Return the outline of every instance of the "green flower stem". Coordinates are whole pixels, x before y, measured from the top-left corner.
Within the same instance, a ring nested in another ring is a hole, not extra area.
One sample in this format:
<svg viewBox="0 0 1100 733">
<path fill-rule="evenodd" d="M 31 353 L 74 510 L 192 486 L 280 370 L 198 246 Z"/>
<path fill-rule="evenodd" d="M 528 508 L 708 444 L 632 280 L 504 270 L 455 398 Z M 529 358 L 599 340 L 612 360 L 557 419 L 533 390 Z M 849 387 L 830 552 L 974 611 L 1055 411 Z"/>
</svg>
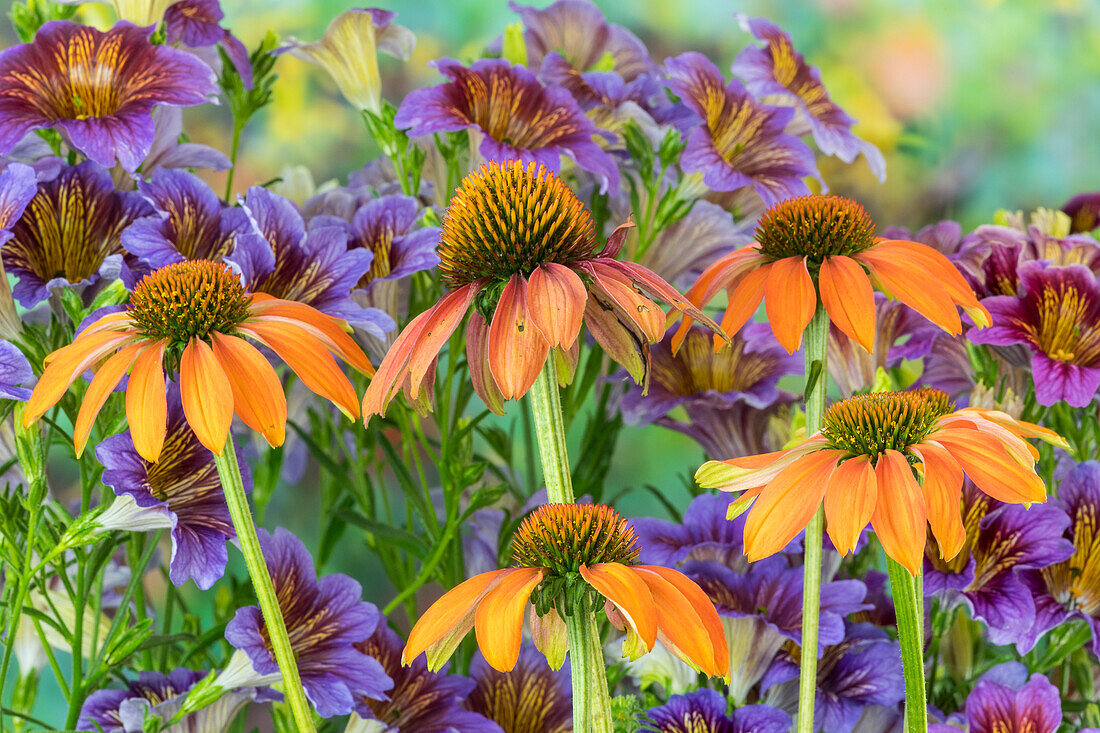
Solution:
<svg viewBox="0 0 1100 733">
<path fill-rule="evenodd" d="M 310 706 L 305 696 L 296 661 L 270 574 L 262 553 L 246 495 L 231 434 L 221 456 L 215 456 L 215 462 L 238 539 L 259 604 L 283 682 L 283 690 L 299 733 L 312 733 L 316 731 Z"/>
<path fill-rule="evenodd" d="M 543 368 L 529 392 L 529 396 L 549 503 L 574 503 L 574 498 L 561 404 L 555 355 L 550 353 L 545 362 Z"/>
<path fill-rule="evenodd" d="M 887 556 L 887 562 L 891 591 L 895 605 L 905 684 L 905 730 L 909 733 L 925 733 L 927 729 L 927 698 L 923 654 L 924 636 L 923 613 L 923 581 L 921 576 L 913 577 L 904 567 Z"/>
<path fill-rule="evenodd" d="M 565 618 L 569 643 L 569 654 L 571 658 L 572 683 L 573 727 L 574 733 L 612 733 L 613 729 L 610 698 L 599 633 L 594 615 L 590 613 L 577 613 Z"/>
<path fill-rule="evenodd" d="M 824 520 L 823 508 L 819 507 L 805 530 L 804 545 L 804 575 L 799 693 L 797 733 L 813 733 L 817 675 L 822 555 Z M 827 355 L 829 320 L 824 307 L 818 303 L 815 313 L 804 333 L 804 344 L 806 383 L 804 399 L 807 437 L 820 430 L 826 403 L 827 379 Z"/>
</svg>

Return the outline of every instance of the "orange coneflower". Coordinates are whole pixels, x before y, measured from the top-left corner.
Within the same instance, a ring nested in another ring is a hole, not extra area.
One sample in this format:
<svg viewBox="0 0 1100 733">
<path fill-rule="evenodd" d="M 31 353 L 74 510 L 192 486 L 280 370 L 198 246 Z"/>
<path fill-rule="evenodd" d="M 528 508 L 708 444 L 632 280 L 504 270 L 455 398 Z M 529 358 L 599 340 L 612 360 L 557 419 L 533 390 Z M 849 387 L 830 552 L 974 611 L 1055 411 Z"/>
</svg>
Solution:
<svg viewBox="0 0 1100 733">
<path fill-rule="evenodd" d="M 678 571 L 658 566 L 635 565 L 638 552 L 634 530 L 615 510 L 603 505 L 555 504 L 541 506 L 525 519 L 513 537 L 512 556 L 518 567 L 478 574 L 452 589 L 423 614 L 412 630 L 401 660 L 407 665 L 425 650 L 431 669 L 439 669 L 472 627 L 487 664 L 500 671 L 509 672 L 518 660 L 525 612 L 529 609 L 535 643 L 559 667 L 562 658 L 547 649 L 564 645 L 565 627 L 562 616 L 591 613 L 602 604 L 611 621 L 628 630 L 623 653 L 633 659 L 652 649 L 657 639 L 692 667 L 714 677 L 727 678 L 730 663 L 723 629 L 712 603 L 696 584 Z"/>
<path fill-rule="evenodd" d="M 778 552 L 804 528 L 823 501 L 829 536 L 840 554 L 853 551 L 860 533 L 869 521 L 888 555 L 915 575 L 919 573 L 925 545 L 927 521 L 946 561 L 956 556 L 966 539 L 961 516 L 961 492 L 964 472 L 983 493 L 1007 503 L 1045 502 L 1047 490 L 1033 468 L 1038 452 L 1023 438 L 1038 438 L 1065 448 L 1064 440 L 1048 429 L 1015 419 L 1002 412 L 977 408 L 955 410 L 946 392 L 927 388 L 907 391 L 863 394 L 835 403 L 824 413 L 822 430 L 791 449 L 768 454 L 703 464 L 695 478 L 704 487 L 746 492 L 730 506 L 734 516 L 748 509 L 743 546 L 748 560 L 758 560 Z"/>
<path fill-rule="evenodd" d="M 962 307 L 978 326 L 988 326 L 991 318 L 958 270 L 947 258 L 929 246 L 913 242 L 875 238 L 873 221 L 860 204 L 842 197 L 812 195 L 783 200 L 771 207 L 762 217 L 755 233 L 755 242 L 717 260 L 707 268 L 686 295 L 695 305 L 703 306 L 724 288 L 730 300 L 720 326 L 731 335 L 752 317 L 763 299 L 770 324 L 779 343 L 792 353 L 801 345 L 802 335 L 815 312 L 819 298 L 834 325 L 869 352 L 872 348 L 875 331 L 874 288 L 893 296 L 955 336 L 963 330 L 956 306 Z M 686 318 L 672 345 L 677 348 L 685 335 L 691 319 Z"/>
<path fill-rule="evenodd" d="M 238 276 L 225 264 L 199 260 L 171 264 L 153 272 L 137 285 L 125 310 L 103 316 L 81 331 L 72 343 L 48 355 L 44 372 L 24 411 L 24 425 L 29 425 L 59 401 L 72 383 L 88 370 L 98 368 L 84 397 L 74 425 L 74 441 L 78 454 L 84 450 L 95 417 L 127 371 L 131 372 L 126 391 L 126 413 L 135 448 L 144 459 L 156 462 L 164 442 L 167 408 L 164 372 L 178 370 L 184 415 L 199 441 L 218 456 L 224 449 L 234 412 L 251 428 L 262 433 L 271 446 L 281 445 L 285 437 L 286 401 L 281 382 L 265 356 L 242 337 L 249 337 L 281 357 L 309 389 L 328 399 L 353 420 L 359 417 L 359 403 L 353 387 L 333 358 L 333 353 L 367 375 L 374 372 L 369 360 L 336 320 L 307 305 L 245 291 Z"/>
<path fill-rule="evenodd" d="M 619 226 L 601 249 L 593 218 L 573 192 L 543 165 L 513 161 L 502 165 L 490 162 L 466 177 L 452 199 L 443 220 L 438 269 L 444 283 L 454 289 L 408 324 L 386 355 L 363 400 L 363 415 L 381 414 L 402 386 L 411 402 L 421 401 L 426 375 L 433 372 L 437 354 L 473 306 L 467 334 L 467 356 L 474 388 L 489 408 L 502 413 L 504 400 L 523 397 L 537 378 L 553 348 L 565 357 L 577 344 L 582 322 L 611 358 L 622 364 L 639 384 L 649 384 L 649 345 L 660 341 L 666 328 L 666 315 L 655 298 L 717 330 L 716 325 L 655 273 L 637 264 L 614 259 L 632 223 Z"/>
</svg>

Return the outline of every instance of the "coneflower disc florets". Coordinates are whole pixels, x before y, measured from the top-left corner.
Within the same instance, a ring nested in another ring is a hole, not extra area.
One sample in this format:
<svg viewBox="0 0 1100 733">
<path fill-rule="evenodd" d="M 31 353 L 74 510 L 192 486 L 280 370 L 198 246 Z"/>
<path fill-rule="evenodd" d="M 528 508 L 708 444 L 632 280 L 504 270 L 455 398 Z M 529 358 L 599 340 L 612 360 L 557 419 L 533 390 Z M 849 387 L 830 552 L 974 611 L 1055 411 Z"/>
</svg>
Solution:
<svg viewBox="0 0 1100 733">
<path fill-rule="evenodd" d="M 930 388 L 858 395 L 834 404 L 827 409 L 823 417 L 822 433 L 835 448 L 874 458 L 888 450 L 903 452 L 909 447 L 922 441 L 935 426 L 936 421 L 953 410 L 954 406 L 946 392 Z"/>
<path fill-rule="evenodd" d="M 467 176 L 456 191 L 444 216 L 438 253 L 441 261 L 438 269 L 445 284 L 457 288 L 482 277 L 503 282 L 518 272 L 528 276 L 539 265 L 552 262 L 565 265 L 594 256 L 598 246 L 594 220 L 581 201 L 555 174 L 541 165 L 511 161 L 504 164 L 490 162 Z"/>
<path fill-rule="evenodd" d="M 603 505 L 565 504 L 548 504 L 538 508 L 525 519 L 516 532 L 512 544 L 512 559 L 518 566 L 544 568 L 557 575 L 577 572 L 582 564 L 587 566 L 602 563 L 635 564 L 639 552 L 634 532 L 626 520 L 613 509 Z"/>
<path fill-rule="evenodd" d="M 844 197 L 811 195 L 783 200 L 769 208 L 762 217 L 755 232 L 755 238 L 760 247 L 760 252 L 774 261 L 789 257 L 807 257 L 813 265 L 819 265 L 825 257 L 839 255 L 850 256 L 865 251 L 874 244 L 875 226 L 870 216 L 860 204 Z"/>
<path fill-rule="evenodd" d="M 205 338 L 212 332 L 229 333 L 249 317 L 250 298 L 242 286 L 239 276 L 227 264 L 199 260 L 174 263 L 161 268 L 144 278 L 135 288 L 131 296 L 130 315 L 141 334 L 151 339 L 166 339 L 176 343 L 186 343 L 193 337 Z"/>
</svg>

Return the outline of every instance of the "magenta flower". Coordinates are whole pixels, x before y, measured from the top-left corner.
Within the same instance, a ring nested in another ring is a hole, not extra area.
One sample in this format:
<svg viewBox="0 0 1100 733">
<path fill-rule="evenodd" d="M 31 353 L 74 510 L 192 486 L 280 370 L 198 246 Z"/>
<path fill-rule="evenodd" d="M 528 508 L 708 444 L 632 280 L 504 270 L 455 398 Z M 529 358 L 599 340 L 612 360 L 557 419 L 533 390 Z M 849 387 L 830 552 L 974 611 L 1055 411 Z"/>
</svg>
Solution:
<svg viewBox="0 0 1100 733">
<path fill-rule="evenodd" d="M 0 53 L 0 155 L 8 153 L 28 130 L 57 127 L 72 146 L 103 166 L 112 167 L 116 161 L 129 171 L 136 170 L 150 150 L 155 132 L 151 114 L 154 105 L 193 106 L 212 100 L 217 91 L 215 74 L 204 62 L 182 51 L 149 42 L 153 28 L 140 28 L 122 20 L 107 32 L 65 21 L 53 21 L 42 26 L 33 42 L 14 46 Z"/>
</svg>

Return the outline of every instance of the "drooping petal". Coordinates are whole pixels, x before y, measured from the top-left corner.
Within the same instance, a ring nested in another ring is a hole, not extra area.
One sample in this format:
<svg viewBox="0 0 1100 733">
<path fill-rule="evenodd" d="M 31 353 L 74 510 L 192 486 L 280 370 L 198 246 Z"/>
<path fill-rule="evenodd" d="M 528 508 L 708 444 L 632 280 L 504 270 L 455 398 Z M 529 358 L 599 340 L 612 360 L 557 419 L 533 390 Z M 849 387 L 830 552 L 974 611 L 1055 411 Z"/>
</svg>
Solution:
<svg viewBox="0 0 1100 733">
<path fill-rule="evenodd" d="M 475 391 L 489 409 L 496 414 L 500 415 L 504 414 L 504 403 L 505 399 L 492 375 L 489 365 L 488 351 L 489 328 L 484 318 L 474 309 L 467 324 L 466 339 L 467 362 L 472 385 Z"/>
<path fill-rule="evenodd" d="M 474 281 L 455 290 L 442 297 L 434 307 L 429 311 L 430 315 L 425 319 L 417 337 L 418 342 L 409 357 L 408 368 L 413 395 L 418 394 L 429 365 L 462 321 L 482 285 L 481 281 Z"/>
<path fill-rule="evenodd" d="M 126 413 L 132 439 L 135 449 L 141 457 L 150 462 L 157 462 L 163 445 L 167 429 L 167 404 L 163 357 L 167 342 L 163 339 L 143 350 L 134 363 L 126 390 Z"/>
<path fill-rule="evenodd" d="M 912 449 L 923 462 L 916 467 L 923 475 L 921 486 L 927 510 L 928 521 L 940 548 L 941 555 L 944 561 L 950 561 L 959 554 L 966 539 L 966 532 L 962 519 L 962 499 L 963 471 L 951 455 L 938 443 L 916 445 Z"/>
<path fill-rule="evenodd" d="M 824 497 L 824 507 L 829 537 L 837 551 L 842 555 L 853 552 L 860 535 L 872 517 L 877 501 L 877 489 L 875 471 L 868 456 L 862 455 L 841 462 L 834 471 Z"/>
<path fill-rule="evenodd" d="M 240 338 L 212 332 L 212 345 L 214 354 L 222 366 L 232 388 L 235 412 L 246 425 L 263 435 L 268 444 L 274 447 L 282 445 L 285 439 L 285 427 L 287 416 L 286 400 L 282 385 L 271 364 L 252 346 Z"/>
<path fill-rule="evenodd" d="M 893 296 L 953 335 L 961 333 L 961 322 L 954 303 L 937 274 L 916 266 L 910 261 L 896 259 L 873 248 L 857 255 L 853 258 L 867 266 L 873 276 Z"/>
<path fill-rule="evenodd" d="M 971 317 L 979 328 L 990 325 L 991 321 L 990 313 L 978 300 L 973 290 L 956 266 L 942 254 L 930 246 L 915 242 L 900 240 L 880 240 L 872 249 L 893 257 L 901 262 L 908 258 L 918 260 L 922 266 L 933 272 L 950 296 L 953 302 L 963 308 Z"/>
<path fill-rule="evenodd" d="M 546 661 L 553 670 L 560 670 L 564 664 L 569 647 L 566 624 L 554 607 L 545 615 L 540 617 L 532 604 L 529 614 L 529 621 L 532 639 L 537 649 L 546 657 Z"/>
<path fill-rule="evenodd" d="M 78 340 L 52 353 L 47 360 L 46 367 L 26 404 L 23 415 L 23 424 L 26 428 L 58 402 L 74 381 L 82 374 L 110 353 L 135 338 L 131 333 L 100 332 Z"/>
<path fill-rule="evenodd" d="M 75 451 L 77 456 L 81 456 L 87 443 L 92 425 L 107 399 L 137 358 L 142 349 L 147 348 L 145 344 L 135 344 L 120 350 L 109 358 L 97 372 L 84 395 L 73 429 Z"/>
<path fill-rule="evenodd" d="M 718 332 L 718 324 L 657 274 L 643 266 L 629 261 L 599 260 L 602 264 L 622 271 L 633 279 L 634 286 L 644 294 L 652 298 L 665 302 L 673 309 L 714 331 Z"/>
<path fill-rule="evenodd" d="M 529 603 L 531 593 L 542 580 L 544 571 L 538 568 L 516 568 L 510 570 L 482 599 L 475 610 L 475 631 L 479 647 L 487 663 L 496 670 L 503 672 L 511 671 L 517 662 L 522 639 L 524 612 Z"/>
<path fill-rule="evenodd" d="M 973 430 L 937 430 L 930 437 L 942 445 L 963 470 L 983 492 L 996 499 L 1009 503 L 1042 502 L 1046 500 L 1045 484 L 1035 473 L 1030 464 L 1024 465 L 995 437 Z"/>
<path fill-rule="evenodd" d="M 720 327 L 727 335 L 731 336 L 739 331 L 755 314 L 764 298 L 767 284 L 773 269 L 773 265 L 765 265 L 749 272 L 738 282 L 728 290 L 728 304 L 721 321 Z M 715 349 L 720 348 L 721 343 L 716 337 L 715 342 Z"/>
<path fill-rule="evenodd" d="M 820 436 L 816 436 L 793 448 L 787 450 L 720 461 L 708 461 L 696 472 L 695 479 L 702 488 L 717 488 L 723 491 L 734 492 L 766 484 L 773 480 L 780 472 L 805 455 L 827 447 L 826 441 Z"/>
<path fill-rule="evenodd" d="M 595 340 L 611 359 L 623 366 L 635 382 L 641 386 L 644 394 L 648 389 L 650 376 L 650 349 L 646 334 L 634 322 L 625 320 L 620 314 L 620 309 L 613 303 L 603 299 L 595 293 L 591 293 L 586 307 L 584 319 L 589 331 Z"/>
<path fill-rule="evenodd" d="M 488 360 L 491 373 L 504 399 L 517 399 L 525 395 L 541 371 L 548 354 L 549 346 L 539 330 L 530 319 L 527 304 L 527 284 L 521 274 L 512 277 L 504 288 L 489 327 L 488 350 Z"/>
<path fill-rule="evenodd" d="M 442 667 L 466 634 L 473 628 L 475 610 L 484 596 L 508 570 L 495 570 L 472 577 L 447 592 L 422 614 L 410 631 L 401 659 L 403 665 L 408 666 L 420 653 L 428 651 L 428 667 L 434 671 Z"/>
<path fill-rule="evenodd" d="M 408 378 L 408 365 L 413 353 L 420 344 L 420 335 L 433 310 L 429 309 L 415 317 L 405 328 L 390 347 L 364 395 L 362 406 L 362 411 L 366 422 L 374 414 L 384 414 L 389 403 L 400 390 Z"/>
<path fill-rule="evenodd" d="M 307 304 L 273 298 L 262 293 L 253 293 L 254 311 L 264 316 L 281 317 L 294 320 L 320 340 L 335 354 L 362 373 L 371 376 L 376 371 L 366 355 L 350 335 L 340 327 L 340 321 L 317 310 Z"/>
<path fill-rule="evenodd" d="M 956 411 L 960 414 L 975 413 L 1007 429 L 1022 438 L 1034 438 L 1042 440 L 1047 443 L 1065 449 L 1070 447 L 1064 438 L 1054 431 L 1036 424 L 1020 420 L 1016 420 L 1006 413 L 1002 411 L 973 407 L 967 407 Z"/>
<path fill-rule="evenodd" d="M 193 337 L 183 352 L 180 367 L 180 380 L 182 404 L 187 420 L 199 441 L 216 455 L 221 455 L 225 447 L 233 415 L 233 397 L 231 385 L 210 346 L 200 339 Z"/>
<path fill-rule="evenodd" d="M 645 336 L 648 343 L 656 343 L 662 339 L 665 329 L 665 314 L 662 308 L 654 301 L 638 292 L 631 277 L 618 269 L 596 261 L 581 263 L 581 268 L 594 279 L 592 297 L 603 296 L 615 305 L 621 320 L 625 319 L 636 326 Z"/>
<path fill-rule="evenodd" d="M 875 315 L 876 311 L 873 290 L 865 272 L 855 260 L 845 256 L 825 257 L 820 269 L 819 282 L 821 299 L 833 323 L 846 335 L 858 343 L 868 352 L 872 352 L 875 333 Z"/>
<path fill-rule="evenodd" d="M 681 637 L 684 631 L 681 626 L 696 627 L 687 631 L 703 630 L 708 642 L 700 646 L 709 647 L 713 663 L 708 669 L 702 662 L 702 657 L 696 658 L 694 662 L 710 676 L 727 679 L 730 671 L 729 651 L 724 629 L 712 602 L 706 594 L 693 580 L 676 570 L 660 566 L 638 565 L 633 569 L 643 577 L 653 594 L 658 613 L 658 625 L 660 634 L 671 641 L 682 652 L 687 652 L 689 645 Z M 663 592 L 657 589 L 659 585 L 648 573 L 657 576 L 686 600 L 692 613 L 682 617 L 677 610 L 665 605 Z M 682 622 L 683 618 L 691 619 L 687 624 Z M 694 639 L 692 645 L 699 644 Z"/>
<path fill-rule="evenodd" d="M 926 537 L 926 510 L 924 500 L 911 468 L 903 455 L 896 450 L 887 450 L 880 455 L 875 469 L 878 497 L 871 523 L 887 555 L 903 566 L 914 576 L 920 574 Z"/>
<path fill-rule="evenodd" d="M 805 258 L 787 257 L 773 263 L 765 288 L 765 307 L 773 332 L 780 344 L 791 354 L 801 346 L 803 332 L 813 316 L 817 303 L 817 294 L 806 266 Z"/>
<path fill-rule="evenodd" d="M 842 455 L 841 451 L 826 450 L 809 454 L 796 460 L 769 481 L 760 494 L 746 520 L 744 536 L 746 557 L 751 561 L 759 560 L 781 551 L 808 523 L 820 506 L 835 465 Z"/>
<path fill-rule="evenodd" d="M 580 572 L 585 581 L 617 607 L 645 644 L 647 651 L 652 649 L 657 637 L 658 619 L 653 598 L 645 583 L 630 567 L 617 563 L 598 563 L 591 566 L 580 565 Z"/>
<path fill-rule="evenodd" d="M 582 325 L 584 309 L 587 299 L 587 291 L 579 276 L 569 268 L 556 263 L 544 263 L 532 272 L 527 285 L 527 304 L 529 319 L 550 346 L 569 348 L 575 343 Z"/>
</svg>

